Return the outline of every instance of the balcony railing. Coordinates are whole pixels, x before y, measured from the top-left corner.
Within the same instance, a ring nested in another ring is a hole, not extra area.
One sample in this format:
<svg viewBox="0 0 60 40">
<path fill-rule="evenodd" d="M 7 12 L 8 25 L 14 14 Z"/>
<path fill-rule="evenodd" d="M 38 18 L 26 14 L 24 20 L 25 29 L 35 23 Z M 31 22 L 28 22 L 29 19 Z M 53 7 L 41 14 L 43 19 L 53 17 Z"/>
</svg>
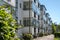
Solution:
<svg viewBox="0 0 60 40">
<path fill-rule="evenodd" d="M 33 18 L 32 17 L 29 21 L 29 19 L 27 18 L 23 20 L 24 27 L 25 25 L 26 27 L 30 25 L 31 26 L 38 27 L 39 27 L 40 23 L 39 24 L 39 20 L 37 20 Z M 30 20 L 30 24 L 29 23 Z"/>
<path fill-rule="evenodd" d="M 32 19 L 32 25 L 36 27 L 39 27 L 40 24 L 38 20 L 34 19 Z"/>
<path fill-rule="evenodd" d="M 40 9 L 36 6 L 34 2 L 32 2 L 32 10 L 36 12 L 37 15 L 41 14 L 40 13 Z"/>
</svg>

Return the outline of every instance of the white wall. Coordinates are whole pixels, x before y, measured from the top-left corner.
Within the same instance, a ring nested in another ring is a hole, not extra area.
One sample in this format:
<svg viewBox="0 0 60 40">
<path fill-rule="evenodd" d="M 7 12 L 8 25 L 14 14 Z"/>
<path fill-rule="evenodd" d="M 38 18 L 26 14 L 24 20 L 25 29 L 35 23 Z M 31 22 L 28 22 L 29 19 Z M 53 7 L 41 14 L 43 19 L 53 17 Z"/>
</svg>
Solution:
<svg viewBox="0 0 60 40">
<path fill-rule="evenodd" d="M 21 20 L 22 18 L 22 10 L 23 12 L 22 7 L 22 0 L 18 0 L 18 19 Z M 20 5 L 21 3 L 21 7 L 20 9 Z"/>
<path fill-rule="evenodd" d="M 24 27 L 22 31 L 22 33 L 29 33 L 29 27 Z M 30 29 L 30 34 L 31 32 L 33 36 L 34 34 L 34 27 L 31 26 Z"/>
</svg>

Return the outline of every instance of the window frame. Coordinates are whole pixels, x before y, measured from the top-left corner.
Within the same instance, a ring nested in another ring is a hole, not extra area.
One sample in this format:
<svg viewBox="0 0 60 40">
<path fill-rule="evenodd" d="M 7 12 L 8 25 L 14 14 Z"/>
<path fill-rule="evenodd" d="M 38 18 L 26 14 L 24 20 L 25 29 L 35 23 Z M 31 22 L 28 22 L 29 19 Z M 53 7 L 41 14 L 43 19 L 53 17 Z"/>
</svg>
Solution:
<svg viewBox="0 0 60 40">
<path fill-rule="evenodd" d="M 36 0 L 33 1 L 36 3 Z"/>
<path fill-rule="evenodd" d="M 34 16 L 36 19 L 36 12 L 34 12 Z"/>
<path fill-rule="evenodd" d="M 21 7 L 21 2 L 20 4 L 20 9 Z"/>
<path fill-rule="evenodd" d="M 23 4 L 23 10 L 29 10 L 29 1 L 24 1 Z M 31 0 L 30 9 L 31 11 L 32 8 L 32 2 Z"/>
<path fill-rule="evenodd" d="M 23 25 L 26 26 L 31 26 L 32 24 L 31 25 L 31 20 L 30 20 L 27 18 L 28 19 L 23 19 Z M 25 21 L 25 22 L 24 23 L 24 21 Z M 30 25 L 29 23 L 30 22 Z"/>
</svg>

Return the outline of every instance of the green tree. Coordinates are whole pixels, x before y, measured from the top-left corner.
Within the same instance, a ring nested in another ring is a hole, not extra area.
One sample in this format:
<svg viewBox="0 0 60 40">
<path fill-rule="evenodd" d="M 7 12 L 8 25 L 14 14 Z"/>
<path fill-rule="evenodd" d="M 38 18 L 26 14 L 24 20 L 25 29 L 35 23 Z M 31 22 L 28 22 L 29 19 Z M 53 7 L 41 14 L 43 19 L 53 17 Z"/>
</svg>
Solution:
<svg viewBox="0 0 60 40">
<path fill-rule="evenodd" d="M 11 12 L 8 13 L 12 13 L 11 14 L 15 12 L 14 6 L 13 8 L 11 5 L 10 5 L 6 3 L 4 3 L 4 4 L 0 6 L 0 9 L 5 9 L 7 12 L 7 10 Z"/>
<path fill-rule="evenodd" d="M 57 32 L 60 32 L 60 24 L 58 24 L 57 27 Z"/>
<path fill-rule="evenodd" d="M 54 34 L 56 31 L 56 27 L 57 25 L 53 23 L 52 24 L 52 33 Z"/>
<path fill-rule="evenodd" d="M 19 40 L 16 35 L 15 32 L 15 31 L 17 27 L 16 21 L 13 19 L 12 15 L 8 13 L 0 6 L 0 40 Z"/>
</svg>

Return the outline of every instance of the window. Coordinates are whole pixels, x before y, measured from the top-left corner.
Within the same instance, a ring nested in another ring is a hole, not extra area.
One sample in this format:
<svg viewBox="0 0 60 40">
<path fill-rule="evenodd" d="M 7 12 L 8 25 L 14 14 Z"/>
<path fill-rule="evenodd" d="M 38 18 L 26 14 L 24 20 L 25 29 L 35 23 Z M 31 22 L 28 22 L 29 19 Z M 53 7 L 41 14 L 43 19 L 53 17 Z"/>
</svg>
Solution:
<svg viewBox="0 0 60 40">
<path fill-rule="evenodd" d="M 48 23 L 46 20 L 46 25 Z"/>
<path fill-rule="evenodd" d="M 40 19 L 43 20 L 43 18 Z"/>
<path fill-rule="evenodd" d="M 40 4 L 38 2 L 38 7 L 40 7 Z"/>
<path fill-rule="evenodd" d="M 44 23 L 45 25 L 45 21 L 44 19 Z"/>
<path fill-rule="evenodd" d="M 40 17 L 38 14 L 38 21 Z"/>
<path fill-rule="evenodd" d="M 21 2 L 20 4 L 20 9 L 21 7 Z"/>
<path fill-rule="evenodd" d="M 33 1 L 36 3 L 36 0 Z"/>
<path fill-rule="evenodd" d="M 26 25 L 26 20 L 23 20 L 23 23 L 25 27 Z"/>
<path fill-rule="evenodd" d="M 45 16 L 45 12 L 44 10 L 44 14 Z"/>
<path fill-rule="evenodd" d="M 21 24 L 21 19 L 20 21 L 20 26 Z"/>
<path fill-rule="evenodd" d="M 27 2 L 23 2 L 23 10 L 29 10 L 30 7 L 31 10 L 31 3 L 30 6 L 28 0 Z"/>
<path fill-rule="evenodd" d="M 34 12 L 34 16 L 36 19 L 36 12 Z"/>
<path fill-rule="evenodd" d="M 40 29 L 41 28 L 38 28 L 38 34 Z"/>
<path fill-rule="evenodd" d="M 6 0 L 9 2 L 11 2 L 11 0 Z"/>
<path fill-rule="evenodd" d="M 31 23 L 29 19 L 24 19 L 23 22 L 24 26 L 29 26 Z M 30 22 L 30 23 L 29 24 L 29 22 Z"/>
<path fill-rule="evenodd" d="M 15 18 L 18 19 L 18 17 Z"/>
<path fill-rule="evenodd" d="M 40 4 L 40 10 L 43 11 L 43 8 Z"/>
<path fill-rule="evenodd" d="M 34 26 L 34 33 L 36 33 L 36 28 Z"/>
</svg>

